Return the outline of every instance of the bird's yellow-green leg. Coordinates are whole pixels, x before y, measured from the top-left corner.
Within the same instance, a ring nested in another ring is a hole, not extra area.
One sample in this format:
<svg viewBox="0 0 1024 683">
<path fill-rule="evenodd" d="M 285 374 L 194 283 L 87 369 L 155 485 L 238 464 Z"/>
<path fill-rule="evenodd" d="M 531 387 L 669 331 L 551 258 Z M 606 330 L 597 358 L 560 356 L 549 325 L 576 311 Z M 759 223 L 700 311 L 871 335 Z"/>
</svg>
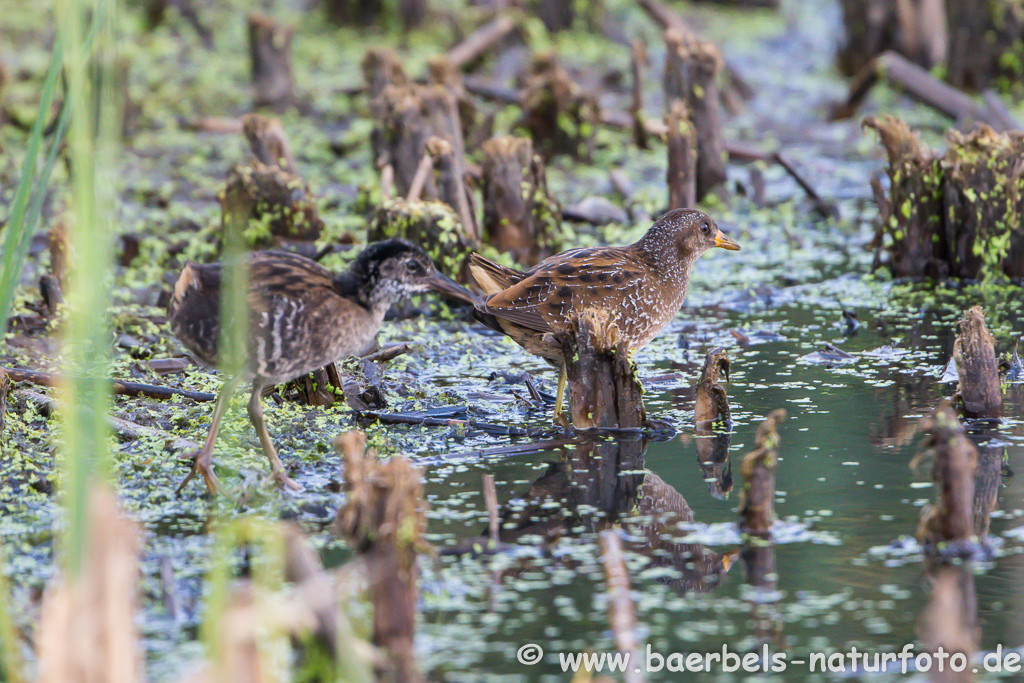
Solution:
<svg viewBox="0 0 1024 683">
<path fill-rule="evenodd" d="M 559 369 L 559 374 L 554 412 L 554 418 L 556 421 L 560 418 L 567 380 L 567 375 L 565 366 L 564 365 Z"/>
</svg>

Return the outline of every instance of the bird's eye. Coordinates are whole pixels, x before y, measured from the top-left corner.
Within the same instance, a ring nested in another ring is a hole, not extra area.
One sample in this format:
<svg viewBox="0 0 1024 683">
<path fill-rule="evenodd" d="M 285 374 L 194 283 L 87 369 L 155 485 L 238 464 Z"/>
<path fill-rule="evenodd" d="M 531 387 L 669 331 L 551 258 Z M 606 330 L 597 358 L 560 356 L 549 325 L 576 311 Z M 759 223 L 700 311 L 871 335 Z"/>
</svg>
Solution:
<svg viewBox="0 0 1024 683">
<path fill-rule="evenodd" d="M 710 231 L 710 224 L 706 221 L 701 224 L 700 228 L 701 230 L 704 234 L 708 234 Z"/>
<path fill-rule="evenodd" d="M 406 262 L 406 268 L 408 272 L 412 273 L 416 273 L 422 271 L 422 267 L 420 263 L 413 259 L 411 259 Z"/>
</svg>

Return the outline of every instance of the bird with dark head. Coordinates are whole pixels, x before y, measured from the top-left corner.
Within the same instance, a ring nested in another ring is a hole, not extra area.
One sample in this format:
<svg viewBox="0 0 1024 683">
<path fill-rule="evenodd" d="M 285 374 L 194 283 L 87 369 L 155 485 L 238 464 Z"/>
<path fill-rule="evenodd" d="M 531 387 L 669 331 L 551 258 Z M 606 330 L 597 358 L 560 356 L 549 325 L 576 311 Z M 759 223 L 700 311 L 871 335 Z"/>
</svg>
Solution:
<svg viewBox="0 0 1024 683">
<path fill-rule="evenodd" d="M 623 247 L 594 247 L 574 249 L 551 256 L 524 272 L 504 267 L 475 253 L 471 256 L 470 271 L 485 293 L 485 299 L 476 306 L 475 317 L 489 327 L 507 335 L 529 352 L 540 356 L 560 369 L 554 417 L 559 418 L 566 380 L 562 348 L 553 334 L 570 330 L 583 312 L 591 308 L 608 312 L 633 352 L 650 342 L 679 311 L 685 298 L 693 266 L 699 256 L 713 247 L 739 251 L 739 245 L 720 231 L 714 220 L 698 210 L 676 209 L 665 214 L 634 244 Z"/>
<path fill-rule="evenodd" d="M 194 456 L 194 469 L 178 488 L 179 492 L 198 471 L 212 493 L 219 488 L 212 466 L 213 447 L 227 401 L 243 380 L 252 379 L 252 392 L 247 411 L 271 465 L 272 476 L 287 487 L 296 490 L 302 488 L 286 475 L 264 422 L 260 398 L 263 388 L 299 377 L 343 357 L 358 353 L 374 339 L 390 306 L 408 294 L 432 290 L 466 300 L 474 295 L 436 270 L 434 264 L 420 248 L 404 240 L 394 239 L 370 245 L 356 257 L 348 270 L 336 275 L 312 260 L 286 252 L 259 252 L 247 255 L 249 279 L 247 298 L 249 324 L 246 370 L 226 382 L 217 399 L 206 442 Z M 220 360 L 222 263 L 204 264 L 186 263 L 175 285 L 169 306 L 170 330 L 197 359 L 208 366 L 217 366 Z"/>
</svg>

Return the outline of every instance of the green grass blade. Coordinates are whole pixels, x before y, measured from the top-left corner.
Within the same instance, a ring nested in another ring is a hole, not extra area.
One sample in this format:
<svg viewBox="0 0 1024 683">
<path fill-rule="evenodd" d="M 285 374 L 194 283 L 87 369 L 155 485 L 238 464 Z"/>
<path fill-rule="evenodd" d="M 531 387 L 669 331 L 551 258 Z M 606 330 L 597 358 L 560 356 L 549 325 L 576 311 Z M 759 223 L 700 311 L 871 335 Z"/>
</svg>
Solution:
<svg viewBox="0 0 1024 683">
<path fill-rule="evenodd" d="M 0 322 L 6 330 L 6 322 L 13 305 L 13 297 L 24 263 L 34 224 L 26 219 L 30 214 L 26 213 L 34 186 L 36 166 L 42 142 L 45 121 L 52 106 L 59 81 L 63 59 L 63 45 L 59 35 L 55 42 L 50 65 L 43 83 L 38 111 L 29 135 L 25 156 L 6 225 L 3 253 L 3 271 L 0 275 Z M 60 143 L 55 137 L 54 143 Z"/>
</svg>

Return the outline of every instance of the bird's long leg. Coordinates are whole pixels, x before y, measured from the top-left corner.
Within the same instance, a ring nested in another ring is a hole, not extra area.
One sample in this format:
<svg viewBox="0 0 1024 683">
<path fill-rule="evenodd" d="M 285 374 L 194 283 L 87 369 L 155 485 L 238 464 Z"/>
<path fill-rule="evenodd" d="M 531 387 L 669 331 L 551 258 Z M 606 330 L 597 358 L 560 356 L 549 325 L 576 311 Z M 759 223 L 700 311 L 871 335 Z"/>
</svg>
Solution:
<svg viewBox="0 0 1024 683">
<path fill-rule="evenodd" d="M 563 364 L 559 370 L 559 374 L 554 412 L 554 418 L 555 422 L 559 421 L 561 416 L 564 397 L 567 380 L 567 374 L 565 366 Z"/>
<path fill-rule="evenodd" d="M 248 406 L 248 415 L 257 433 L 264 451 L 267 456 L 271 466 L 271 476 L 287 488 L 296 491 L 302 491 L 303 487 L 286 475 L 283 467 L 266 427 L 263 415 L 261 400 L 263 385 L 259 380 L 254 380 L 252 394 Z"/>
<path fill-rule="evenodd" d="M 212 456 L 215 443 L 224 412 L 233 394 L 237 389 L 243 378 L 241 374 L 225 382 L 217 398 L 212 416 L 211 423 L 205 443 L 201 449 L 183 456 L 194 460 L 192 470 L 176 489 L 175 493 L 176 497 L 198 472 L 204 479 L 211 494 L 216 493 L 220 490 L 220 485 L 212 467 Z"/>
</svg>

